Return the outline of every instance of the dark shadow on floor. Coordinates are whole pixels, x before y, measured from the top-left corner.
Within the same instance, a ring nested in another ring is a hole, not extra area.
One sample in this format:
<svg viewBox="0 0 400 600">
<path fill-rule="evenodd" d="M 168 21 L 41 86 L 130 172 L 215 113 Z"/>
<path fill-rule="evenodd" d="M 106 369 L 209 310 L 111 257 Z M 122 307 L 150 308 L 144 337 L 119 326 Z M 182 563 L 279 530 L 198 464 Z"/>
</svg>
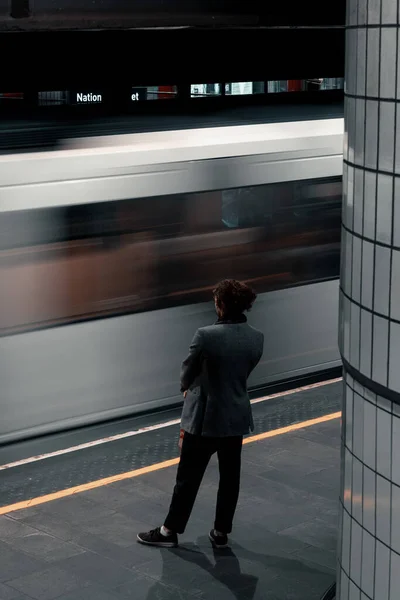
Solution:
<svg viewBox="0 0 400 600">
<path fill-rule="evenodd" d="M 182 582 L 191 580 L 187 578 L 188 570 L 183 567 L 181 572 L 176 572 L 175 560 L 173 568 L 170 560 L 177 557 L 202 569 L 210 575 L 210 580 L 214 579 L 224 585 L 232 594 L 232 598 L 252 600 L 255 594 L 259 578 L 242 572 L 239 560 L 235 553 L 230 549 L 219 550 L 213 549 L 213 561 L 195 544 L 187 544 L 183 546 L 162 552 L 163 566 L 161 579 L 150 590 L 146 600 L 160 600 L 166 587 L 182 590 Z"/>
<path fill-rule="evenodd" d="M 327 569 L 305 563 L 289 555 L 279 556 L 273 554 L 273 549 L 266 549 L 266 553 L 260 553 L 248 550 L 235 543 L 233 548 L 221 550 L 214 549 L 207 554 L 200 549 L 206 547 L 207 540 L 200 537 L 195 545 L 189 543 L 174 549 L 162 550 L 161 554 L 163 563 L 161 577 L 149 591 L 146 600 L 160 600 L 171 597 L 165 595 L 166 589 L 175 590 L 176 598 L 187 599 L 191 597 L 206 598 L 218 595 L 218 590 L 213 584 L 213 580 L 225 586 L 232 596 L 238 600 L 254 600 L 259 582 L 263 590 L 263 597 L 267 599 L 270 593 L 273 598 L 279 597 L 279 593 L 282 589 L 282 582 L 288 580 L 301 581 L 303 585 L 309 580 L 310 588 L 315 587 L 315 580 L 327 575 Z M 196 587 L 201 589 L 201 596 L 193 589 L 193 597 L 187 587 L 190 582 Z M 200 568 L 211 577 L 203 578 L 196 567 Z M 182 567 L 177 569 L 176 558 L 182 559 Z M 250 565 L 257 575 L 246 573 Z M 320 593 L 324 592 L 324 583 Z"/>
</svg>

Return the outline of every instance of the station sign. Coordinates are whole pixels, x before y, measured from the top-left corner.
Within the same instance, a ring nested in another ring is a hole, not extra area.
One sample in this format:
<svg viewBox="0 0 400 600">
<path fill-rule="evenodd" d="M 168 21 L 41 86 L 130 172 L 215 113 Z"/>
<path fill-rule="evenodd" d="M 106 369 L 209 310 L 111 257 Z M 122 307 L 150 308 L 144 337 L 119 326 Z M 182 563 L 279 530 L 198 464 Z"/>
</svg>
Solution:
<svg viewBox="0 0 400 600">
<path fill-rule="evenodd" d="M 131 90 L 131 97 L 130 95 L 131 102 L 146 101 L 147 99 L 147 87 L 133 87 Z"/>
<path fill-rule="evenodd" d="M 104 101 L 104 94 L 100 92 L 96 91 L 82 90 L 71 92 L 70 98 L 71 104 L 78 105 L 85 105 L 102 104 Z"/>
</svg>

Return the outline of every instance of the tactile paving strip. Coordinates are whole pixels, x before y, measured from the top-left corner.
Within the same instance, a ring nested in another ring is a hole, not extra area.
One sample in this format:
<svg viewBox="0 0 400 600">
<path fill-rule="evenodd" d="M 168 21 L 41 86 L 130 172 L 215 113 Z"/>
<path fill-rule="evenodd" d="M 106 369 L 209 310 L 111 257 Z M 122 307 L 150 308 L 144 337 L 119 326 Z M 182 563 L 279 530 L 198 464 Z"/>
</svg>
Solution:
<svg viewBox="0 0 400 600">
<path fill-rule="evenodd" d="M 178 456 L 178 446 L 179 426 L 172 426 L 164 429 L 147 432 L 135 437 L 124 439 L 76 452 L 13 468 L 2 472 L 0 488 L 0 506 L 4 506 L 69 488 L 171 459 Z M 342 382 L 338 382 L 265 401 L 253 406 L 255 429 L 253 434 L 270 431 L 341 410 Z"/>
</svg>

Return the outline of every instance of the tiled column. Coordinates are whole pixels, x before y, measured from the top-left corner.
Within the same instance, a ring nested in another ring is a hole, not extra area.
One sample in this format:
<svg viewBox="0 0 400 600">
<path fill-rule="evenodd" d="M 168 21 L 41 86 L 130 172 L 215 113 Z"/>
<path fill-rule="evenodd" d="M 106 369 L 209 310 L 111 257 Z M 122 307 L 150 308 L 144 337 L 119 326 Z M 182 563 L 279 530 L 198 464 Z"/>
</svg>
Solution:
<svg viewBox="0 0 400 600">
<path fill-rule="evenodd" d="M 348 0 L 346 63 L 346 84 L 344 174 L 344 198 L 342 242 L 341 301 L 340 344 L 345 370 L 343 421 L 341 518 L 337 588 L 337 600 L 400 600 L 400 111 L 398 105 L 400 98 L 398 0 Z"/>
</svg>

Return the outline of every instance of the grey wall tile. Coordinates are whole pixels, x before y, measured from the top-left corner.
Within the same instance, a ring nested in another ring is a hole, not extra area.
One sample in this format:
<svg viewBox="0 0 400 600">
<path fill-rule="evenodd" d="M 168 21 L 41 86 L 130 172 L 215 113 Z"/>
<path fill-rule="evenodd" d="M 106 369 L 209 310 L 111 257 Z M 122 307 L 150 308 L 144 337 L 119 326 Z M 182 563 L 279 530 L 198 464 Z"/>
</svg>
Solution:
<svg viewBox="0 0 400 600">
<path fill-rule="evenodd" d="M 380 95 L 383 98 L 389 98 L 394 99 L 396 94 L 396 81 L 394 75 L 396 71 L 396 54 L 394 50 L 396 47 L 396 35 L 397 33 L 395 28 L 382 28 L 381 33 L 381 50 Z M 391 6 L 396 10 L 395 2 L 393 0 L 389 0 Z"/>
<path fill-rule="evenodd" d="M 360 590 L 350 579 L 349 592 L 349 600 L 360 600 Z"/>
<path fill-rule="evenodd" d="M 353 238 L 352 263 L 352 290 L 351 297 L 359 304 L 361 300 L 361 278 L 362 256 L 362 240 L 354 235 Z"/>
<path fill-rule="evenodd" d="M 400 96 L 400 81 L 399 77 L 400 73 L 400 61 L 398 61 L 397 64 L 397 100 L 399 100 Z M 399 39 L 398 41 L 398 45 L 396 49 L 396 53 L 398 54 L 399 50 Z M 400 19 L 398 16 L 398 20 L 400 21 Z"/>
<path fill-rule="evenodd" d="M 345 413 L 346 417 L 344 422 L 345 438 L 345 442 L 350 451 L 352 450 L 352 439 L 353 417 L 353 393 L 352 389 L 348 386 L 346 386 L 345 391 Z"/>
<path fill-rule="evenodd" d="M 376 399 L 376 403 L 377 407 L 381 409 L 390 413 L 392 412 L 392 402 L 386 398 L 383 397 L 379 395 L 377 395 Z"/>
<path fill-rule="evenodd" d="M 362 397 L 358 394 L 354 392 L 353 403 L 354 401 L 353 422 L 353 453 L 359 460 L 363 461 L 364 433 L 364 414 L 365 402 Z"/>
<path fill-rule="evenodd" d="M 352 517 L 362 524 L 363 512 L 363 467 L 361 462 L 354 458 L 353 459 L 353 464 L 352 487 Z"/>
<path fill-rule="evenodd" d="M 396 484 L 400 486 L 400 419 L 397 417 L 393 417 L 392 422 L 392 481 Z"/>
<path fill-rule="evenodd" d="M 344 358 L 348 360 L 350 359 L 350 301 L 346 297 L 342 297 L 342 301 L 341 322 L 343 330 L 342 351 Z"/>
<path fill-rule="evenodd" d="M 339 557 L 341 553 L 342 543 L 343 520 L 343 511 L 341 502 L 339 507 L 338 522 L 338 532 L 336 550 L 336 556 Z M 343 496 L 344 485 L 343 482 L 344 478 L 343 477 L 343 470 L 341 470 L 341 476 L 340 497 L 342 500 Z M 343 444 L 342 446 L 342 455 L 343 453 Z M 337 565 L 337 559 L 336 562 Z"/>
<path fill-rule="evenodd" d="M 390 584 L 390 600 L 398 600 L 400 593 L 400 557 L 397 553 L 393 552 L 391 554 Z"/>
<path fill-rule="evenodd" d="M 358 21 L 358 2 L 354 1 L 349 1 L 347 2 L 346 13 L 346 23 L 350 25 L 357 25 Z"/>
<path fill-rule="evenodd" d="M 385 247 L 380 246 L 376 246 L 375 253 L 375 278 L 374 301 L 374 310 L 379 313 L 388 316 L 389 312 L 390 282 L 391 250 Z"/>
<path fill-rule="evenodd" d="M 352 478 L 353 470 L 352 463 L 353 459 L 351 453 L 347 450 L 345 450 L 345 459 L 344 470 L 345 468 L 344 477 L 344 489 L 343 504 L 347 511 L 351 514 L 352 510 Z"/>
<path fill-rule="evenodd" d="M 350 557 L 351 535 L 351 519 L 347 512 L 343 512 L 343 530 L 342 543 L 341 562 L 344 570 L 348 573 L 350 572 Z"/>
<path fill-rule="evenodd" d="M 354 390 L 354 386 L 355 382 L 353 378 L 349 373 L 345 373 L 345 380 L 349 386 L 353 388 Z"/>
<path fill-rule="evenodd" d="M 361 373 L 368 377 L 372 376 L 371 375 L 372 359 L 372 314 L 365 310 L 361 310 L 361 338 L 360 361 L 360 369 Z"/>
<path fill-rule="evenodd" d="M 355 109 L 356 103 L 355 99 L 351 97 L 347 97 L 346 100 L 347 105 L 348 125 L 348 136 L 347 143 L 348 159 L 350 163 L 354 163 L 354 156 L 355 134 L 355 128 L 356 116 Z M 348 85 L 354 88 L 354 81 L 351 79 L 348 83 Z M 355 93 L 351 92 L 349 89 L 349 93 Z"/>
<path fill-rule="evenodd" d="M 395 198 L 394 205 L 393 228 L 393 242 L 394 246 L 400 248 L 400 178 L 395 178 L 395 182 L 394 197 Z M 396 151 L 396 160 L 398 159 L 400 162 L 400 144 L 399 147 Z"/>
<path fill-rule="evenodd" d="M 354 198 L 354 168 L 349 165 L 348 164 L 347 171 L 346 199 L 346 210 L 345 223 L 348 228 L 352 230 L 353 224 Z"/>
<path fill-rule="evenodd" d="M 364 394 L 365 390 L 364 386 L 363 386 L 356 380 L 354 380 L 353 387 L 354 391 L 363 398 L 364 398 Z"/>
<path fill-rule="evenodd" d="M 376 551 L 375 586 L 375 593 L 373 597 L 377 599 L 379 598 L 383 600 L 390 597 L 389 596 L 390 561 L 390 550 L 378 540 L 376 542 Z"/>
<path fill-rule="evenodd" d="M 376 443 L 377 447 L 376 454 L 377 452 L 377 471 L 382 475 L 391 480 L 391 462 L 392 458 L 391 453 L 391 442 L 392 420 L 392 416 L 384 411 L 378 409 L 377 414 L 377 439 Z"/>
<path fill-rule="evenodd" d="M 381 4 L 381 0 L 369 0 L 368 5 L 368 24 L 376 24 L 374 25 L 380 24 L 380 16 Z"/>
<path fill-rule="evenodd" d="M 400 251 L 396 250 L 393 250 L 392 259 L 391 284 L 391 318 L 400 321 Z"/>
<path fill-rule="evenodd" d="M 357 84 L 356 82 L 357 95 L 361 96 L 365 96 L 366 88 L 366 60 L 367 38 L 367 33 L 366 29 L 360 28 L 357 32 Z M 364 129 L 364 123 L 363 126 Z"/>
<path fill-rule="evenodd" d="M 341 569 L 340 576 L 340 594 L 339 598 L 342 600 L 349 600 L 349 581 L 348 577 L 345 572 Z"/>
<path fill-rule="evenodd" d="M 375 470 L 376 466 L 376 407 L 368 402 L 364 402 L 364 417 L 363 434 L 364 438 L 363 449 L 363 462 L 370 468 Z"/>
<path fill-rule="evenodd" d="M 376 499 L 376 476 L 374 472 L 365 466 L 363 469 L 364 473 L 363 482 L 363 527 L 373 535 L 375 535 Z"/>
<path fill-rule="evenodd" d="M 361 584 L 361 566 L 362 544 L 362 529 L 360 525 L 354 520 L 352 520 L 351 541 L 351 547 L 350 552 L 351 556 L 350 571 L 350 579 L 354 581 L 359 588 Z"/>
<path fill-rule="evenodd" d="M 354 158 L 355 164 L 363 166 L 364 164 L 364 156 L 365 134 L 365 100 L 356 99 L 356 110 L 355 131 Z M 394 137 L 394 134 L 392 130 L 392 137 Z"/>
<path fill-rule="evenodd" d="M 393 172 L 395 140 L 395 104 L 392 102 L 380 102 L 379 121 L 379 169 L 390 172 Z"/>
<path fill-rule="evenodd" d="M 376 404 L 376 394 L 367 388 L 365 388 L 364 391 L 364 395 L 365 399 L 374 404 Z"/>
<path fill-rule="evenodd" d="M 357 29 L 346 29 L 346 41 L 347 63 L 348 72 L 356 74 L 357 54 Z M 356 77 L 350 77 L 347 81 L 347 89 L 349 94 L 356 94 Z M 357 12 L 356 11 L 352 11 L 353 14 Z"/>
<path fill-rule="evenodd" d="M 338 334 L 338 343 L 340 350 L 344 356 L 344 307 L 345 297 L 342 291 L 342 283 L 339 293 L 339 311 Z"/>
<path fill-rule="evenodd" d="M 345 244 L 346 244 L 345 249 L 345 254 L 346 260 L 344 276 L 344 290 L 347 295 L 351 297 L 352 293 L 352 253 L 353 237 L 348 231 L 344 240 Z"/>
<path fill-rule="evenodd" d="M 363 241 L 362 262 L 362 277 L 361 304 L 367 308 L 372 309 L 373 291 L 374 258 L 374 246 L 371 242 Z"/>
<path fill-rule="evenodd" d="M 368 0 L 360 0 L 357 2 L 358 6 L 358 24 L 361 25 L 366 25 L 368 21 Z"/>
<path fill-rule="evenodd" d="M 384 386 L 387 385 L 388 349 L 388 321 L 385 319 L 380 317 L 374 316 L 373 323 L 373 355 L 372 376 L 374 380 Z"/>
<path fill-rule="evenodd" d="M 376 485 L 377 485 L 376 494 L 376 535 L 378 539 L 390 547 L 390 538 L 391 530 L 390 523 L 391 513 L 390 515 L 391 507 L 391 483 L 378 475 Z"/>
<path fill-rule="evenodd" d="M 350 361 L 353 366 L 357 369 L 359 369 L 360 355 L 360 308 L 355 304 L 351 302 L 350 321 Z"/>
<path fill-rule="evenodd" d="M 348 114 L 347 105 L 347 100 L 345 100 L 344 105 L 344 115 L 345 119 L 344 126 L 343 149 L 343 156 L 345 161 L 348 160 L 348 120 L 347 116 Z M 344 90 L 346 93 L 347 89 L 347 81 L 345 78 L 344 86 Z"/>
<path fill-rule="evenodd" d="M 356 168 L 354 171 L 354 210 L 353 227 L 353 231 L 361 236 L 363 233 L 363 225 L 364 203 L 363 197 L 364 195 L 364 171 Z M 357 144 L 356 146 L 356 152 L 357 150 Z"/>
<path fill-rule="evenodd" d="M 362 566 L 361 589 L 371 598 L 373 598 L 374 588 L 375 555 L 375 538 L 366 531 L 363 531 L 362 548 Z"/>
<path fill-rule="evenodd" d="M 397 116 L 396 128 L 395 133 L 395 173 L 399 174 L 400 172 L 400 120 Z M 400 76 L 400 60 L 399 62 L 398 77 Z M 398 191 L 396 194 L 396 198 L 399 198 Z M 400 90 L 398 86 L 398 94 Z M 400 86 L 400 84 L 397 85 Z"/>
<path fill-rule="evenodd" d="M 346 240 L 347 234 L 346 230 L 342 227 L 341 239 L 341 243 L 340 264 L 340 286 L 345 292 L 345 270 L 347 261 L 346 258 Z"/>
<path fill-rule="evenodd" d="M 374 240 L 375 238 L 375 229 L 376 195 L 376 182 L 377 178 L 376 174 L 366 171 L 365 174 L 364 203 L 364 237 Z"/>
<path fill-rule="evenodd" d="M 348 172 L 349 166 L 345 163 L 343 164 L 342 187 L 342 222 L 347 228 L 349 225 L 347 222 L 347 188 Z M 342 232 L 342 245 L 343 243 L 343 236 L 345 233 L 345 229 Z"/>
<path fill-rule="evenodd" d="M 392 491 L 391 514 L 391 546 L 394 550 L 400 554 L 400 487 L 392 484 Z"/>
<path fill-rule="evenodd" d="M 366 84 L 367 96 L 378 97 L 379 95 L 379 82 L 380 60 L 379 52 L 380 48 L 380 29 L 368 29 L 367 34 L 367 82 Z M 371 4 L 374 0 L 370 0 Z"/>
<path fill-rule="evenodd" d="M 349 79 L 351 79 L 347 77 L 347 73 L 349 73 L 350 63 L 350 57 L 348 51 L 351 45 L 350 35 L 349 34 L 349 30 L 346 29 L 345 34 L 345 69 L 344 90 L 345 94 L 349 93 Z M 349 9 L 349 5 L 347 2 L 347 12 Z M 346 106 L 346 101 L 345 104 Z"/>
<path fill-rule="evenodd" d="M 398 358 L 400 355 L 400 324 L 391 322 L 390 331 L 390 352 L 389 375 L 389 388 L 395 391 L 400 392 L 400 375 L 399 362 Z"/>
<path fill-rule="evenodd" d="M 370 100 L 366 102 L 366 121 L 365 144 L 365 166 L 372 169 L 376 169 L 377 165 L 377 150 L 378 128 L 378 102 L 374 100 Z M 348 118 L 350 119 L 350 114 Z"/>
<path fill-rule="evenodd" d="M 392 214 L 393 192 L 393 176 L 378 174 L 378 194 L 379 202 L 377 203 L 376 220 L 376 240 L 386 244 L 391 244 L 392 232 Z"/>
<path fill-rule="evenodd" d="M 382 9 L 381 20 L 382 24 L 397 24 L 397 2 L 392 0 L 382 0 Z M 395 49 L 395 43 L 393 47 Z M 383 56 L 382 59 L 383 61 Z"/>
</svg>

